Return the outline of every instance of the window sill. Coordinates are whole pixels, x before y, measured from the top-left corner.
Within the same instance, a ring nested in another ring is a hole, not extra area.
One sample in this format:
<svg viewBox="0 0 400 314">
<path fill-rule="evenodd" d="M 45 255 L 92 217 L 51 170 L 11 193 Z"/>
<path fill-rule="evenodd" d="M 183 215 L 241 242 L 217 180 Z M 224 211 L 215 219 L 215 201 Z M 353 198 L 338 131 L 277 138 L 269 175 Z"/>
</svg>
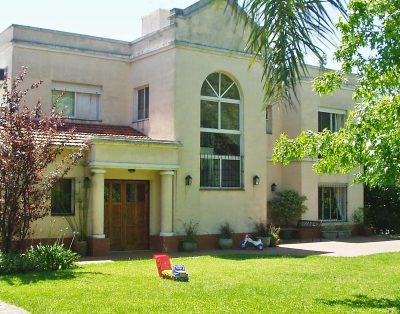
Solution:
<svg viewBox="0 0 400 314">
<path fill-rule="evenodd" d="M 236 187 L 238 188 L 232 187 L 234 188 L 224 187 L 220 188 L 218 187 L 212 188 L 214 187 L 200 187 L 200 191 L 245 191 L 245 188 L 243 187 Z"/>
<path fill-rule="evenodd" d="M 51 217 L 60 217 L 71 216 L 75 216 L 75 213 L 67 213 L 63 214 L 65 213 L 61 214 L 55 213 L 51 213 Z"/>
<path fill-rule="evenodd" d="M 132 123 L 143 122 L 145 122 L 149 120 L 149 118 L 144 118 L 146 119 L 141 119 L 132 121 Z"/>
</svg>

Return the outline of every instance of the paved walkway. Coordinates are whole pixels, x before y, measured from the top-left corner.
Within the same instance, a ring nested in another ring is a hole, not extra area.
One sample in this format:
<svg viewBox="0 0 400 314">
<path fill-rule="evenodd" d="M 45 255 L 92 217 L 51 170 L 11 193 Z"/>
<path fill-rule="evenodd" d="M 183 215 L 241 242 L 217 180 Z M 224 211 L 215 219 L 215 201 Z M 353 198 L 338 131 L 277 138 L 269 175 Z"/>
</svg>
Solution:
<svg viewBox="0 0 400 314">
<path fill-rule="evenodd" d="M 7 304 L 3 302 L 0 301 L 0 314 L 28 314 L 30 313 L 26 311 L 13 305 Z"/>
<path fill-rule="evenodd" d="M 190 253 L 182 252 L 178 252 L 168 253 L 172 257 L 194 256 L 209 255 L 237 255 L 237 254 L 281 256 L 302 256 L 317 255 L 345 257 L 368 255 L 377 253 L 392 252 L 400 252 L 400 240 L 391 240 L 378 236 L 373 236 L 369 237 L 353 237 L 349 239 L 334 241 L 325 241 L 327 240 L 312 242 L 294 242 L 281 244 L 277 247 L 264 249 L 263 251 L 257 251 L 252 249 L 248 249 L 243 251 L 237 249 L 227 250 L 214 250 L 198 251 Z M 80 264 L 95 263 L 106 263 L 120 260 L 143 259 L 152 258 L 154 251 L 135 251 L 133 252 L 111 252 L 110 256 L 102 257 L 86 257 L 81 260 Z"/>
</svg>

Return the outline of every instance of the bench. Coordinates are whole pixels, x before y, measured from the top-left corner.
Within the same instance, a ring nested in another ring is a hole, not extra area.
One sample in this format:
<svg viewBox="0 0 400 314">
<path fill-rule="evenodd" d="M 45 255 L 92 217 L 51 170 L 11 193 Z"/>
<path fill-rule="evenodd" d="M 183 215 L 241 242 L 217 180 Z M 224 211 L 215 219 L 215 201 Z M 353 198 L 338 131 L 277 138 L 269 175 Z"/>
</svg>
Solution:
<svg viewBox="0 0 400 314">
<path fill-rule="evenodd" d="M 315 238 L 319 238 L 321 241 L 322 225 L 321 221 L 307 220 L 298 220 L 297 227 L 298 233 L 298 237 L 300 241 L 305 238 L 311 238 L 313 242 Z"/>
</svg>

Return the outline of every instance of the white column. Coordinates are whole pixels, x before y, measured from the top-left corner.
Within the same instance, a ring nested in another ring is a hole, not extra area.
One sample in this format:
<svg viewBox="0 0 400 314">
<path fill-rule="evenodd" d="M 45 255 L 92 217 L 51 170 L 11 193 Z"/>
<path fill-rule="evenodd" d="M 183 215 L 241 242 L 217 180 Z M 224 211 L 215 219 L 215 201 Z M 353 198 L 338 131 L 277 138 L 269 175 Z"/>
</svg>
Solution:
<svg viewBox="0 0 400 314">
<path fill-rule="evenodd" d="M 106 171 L 103 169 L 91 169 L 92 176 L 91 181 L 91 201 L 92 223 L 92 238 L 105 238 L 104 227 L 104 175 Z"/>
<path fill-rule="evenodd" d="M 173 236 L 173 181 L 174 171 L 160 171 L 161 179 L 161 231 L 160 236 Z"/>
</svg>

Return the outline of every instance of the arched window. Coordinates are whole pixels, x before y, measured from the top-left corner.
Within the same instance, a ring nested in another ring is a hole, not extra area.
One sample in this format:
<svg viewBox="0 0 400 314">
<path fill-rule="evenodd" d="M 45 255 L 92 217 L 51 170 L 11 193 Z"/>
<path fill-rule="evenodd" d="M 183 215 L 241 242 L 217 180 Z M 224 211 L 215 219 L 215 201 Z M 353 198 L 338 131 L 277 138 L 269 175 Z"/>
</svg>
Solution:
<svg viewBox="0 0 400 314">
<path fill-rule="evenodd" d="M 217 188 L 238 188 L 242 186 L 241 127 L 240 108 L 241 104 L 239 91 L 234 81 L 222 73 L 213 73 L 208 76 L 204 82 L 201 89 L 201 119 L 200 124 L 201 132 L 200 137 L 201 149 L 200 166 L 201 170 L 200 181 L 200 187 Z"/>
</svg>

